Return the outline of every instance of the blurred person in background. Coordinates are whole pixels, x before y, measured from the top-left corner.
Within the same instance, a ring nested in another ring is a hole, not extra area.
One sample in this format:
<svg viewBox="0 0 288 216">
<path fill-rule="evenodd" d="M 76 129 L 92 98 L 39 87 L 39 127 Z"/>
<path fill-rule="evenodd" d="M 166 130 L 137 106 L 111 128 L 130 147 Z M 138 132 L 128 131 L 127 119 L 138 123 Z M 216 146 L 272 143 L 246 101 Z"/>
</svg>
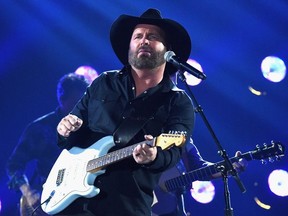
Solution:
<svg viewBox="0 0 288 216">
<path fill-rule="evenodd" d="M 8 181 L 9 188 L 18 191 L 20 190 L 22 195 L 20 202 L 20 216 L 30 215 L 40 203 L 40 197 L 42 186 L 48 175 L 52 166 L 60 152 L 60 150 L 57 144 L 57 134 L 56 127 L 60 120 L 72 110 L 74 106 L 84 93 L 90 83 L 84 75 L 79 75 L 75 73 L 69 73 L 61 77 L 57 85 L 57 95 L 58 105 L 55 110 L 43 116 L 38 118 L 26 126 L 18 142 L 8 160 L 6 166 L 7 174 L 10 180 Z M 47 215 L 41 211 L 40 207 L 33 215 Z M 33 172 L 32 170 L 28 168 L 33 168 Z"/>
</svg>

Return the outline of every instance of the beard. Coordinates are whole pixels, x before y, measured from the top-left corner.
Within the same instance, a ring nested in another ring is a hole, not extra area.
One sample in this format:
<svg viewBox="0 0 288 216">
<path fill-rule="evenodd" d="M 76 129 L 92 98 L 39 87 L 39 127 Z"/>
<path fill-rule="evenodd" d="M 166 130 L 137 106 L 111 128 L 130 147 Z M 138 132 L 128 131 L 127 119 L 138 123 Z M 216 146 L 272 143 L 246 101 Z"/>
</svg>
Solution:
<svg viewBox="0 0 288 216">
<path fill-rule="evenodd" d="M 130 65 L 131 65 L 138 69 L 153 69 L 165 63 L 164 55 L 166 51 L 164 50 L 159 52 L 155 52 L 147 47 L 147 50 L 148 48 L 151 55 L 149 56 L 143 55 L 138 58 L 137 56 L 138 54 L 138 50 L 134 52 L 133 53 L 130 49 L 129 51 L 128 60 Z M 141 49 L 143 48 L 142 46 Z"/>
</svg>

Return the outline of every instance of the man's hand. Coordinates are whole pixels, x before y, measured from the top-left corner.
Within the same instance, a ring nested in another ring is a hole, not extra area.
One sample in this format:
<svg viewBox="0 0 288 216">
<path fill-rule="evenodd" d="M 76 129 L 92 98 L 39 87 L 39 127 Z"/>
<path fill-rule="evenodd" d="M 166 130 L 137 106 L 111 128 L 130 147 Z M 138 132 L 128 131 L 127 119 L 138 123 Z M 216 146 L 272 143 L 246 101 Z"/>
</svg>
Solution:
<svg viewBox="0 0 288 216">
<path fill-rule="evenodd" d="M 240 172 L 246 171 L 245 170 L 248 165 L 248 161 L 246 159 L 242 158 L 237 162 L 234 162 L 233 165 L 234 169 L 239 173 Z M 241 152 L 239 151 L 238 150 L 235 154 L 235 157 L 239 157 L 241 156 Z"/>
<path fill-rule="evenodd" d="M 72 131 L 73 132 L 76 131 L 82 126 L 83 122 L 81 119 L 74 115 L 70 114 L 62 118 L 62 119 L 59 123 L 57 127 L 57 130 L 59 134 L 65 137 L 68 137 Z"/>
<path fill-rule="evenodd" d="M 246 159 L 242 158 L 239 161 L 235 162 L 232 164 L 234 169 L 235 169 L 237 173 L 239 173 L 245 171 L 246 168 L 248 164 L 248 161 Z M 222 176 L 221 172 L 219 172 L 217 173 L 212 175 L 212 179 L 219 178 Z M 238 151 L 235 153 L 235 157 L 239 157 L 241 156 L 241 152 L 239 151 Z"/>
<path fill-rule="evenodd" d="M 133 157 L 135 161 L 139 164 L 146 164 L 151 162 L 155 160 L 157 153 L 157 147 L 155 146 L 152 147 L 146 144 L 140 144 L 134 149 L 133 153 Z M 145 139 L 149 141 L 153 139 L 154 138 L 150 135 L 145 135 Z"/>
<path fill-rule="evenodd" d="M 36 203 L 40 203 L 40 193 L 35 190 L 31 189 L 29 185 L 27 184 L 25 184 L 20 187 L 20 191 L 21 190 L 23 197 L 24 195 L 27 201 L 28 205 L 32 207 L 35 206 Z"/>
</svg>

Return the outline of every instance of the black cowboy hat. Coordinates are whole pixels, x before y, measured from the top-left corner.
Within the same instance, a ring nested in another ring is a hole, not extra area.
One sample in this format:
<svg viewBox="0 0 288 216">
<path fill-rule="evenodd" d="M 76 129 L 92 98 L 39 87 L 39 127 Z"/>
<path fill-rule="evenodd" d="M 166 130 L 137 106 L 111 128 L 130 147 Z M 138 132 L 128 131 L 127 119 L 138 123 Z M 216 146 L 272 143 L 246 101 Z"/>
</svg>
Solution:
<svg viewBox="0 0 288 216">
<path fill-rule="evenodd" d="M 186 61 L 188 60 L 191 50 L 191 41 L 190 37 L 188 33 L 183 26 L 176 22 L 170 19 L 166 19 L 162 17 L 159 10 L 155 9 L 148 9 L 139 17 L 132 16 L 128 15 L 122 15 L 118 17 L 112 25 L 110 32 L 110 40 L 114 51 L 117 56 L 122 63 L 122 64 L 127 65 L 128 63 L 128 51 L 131 37 L 133 32 L 136 25 L 141 24 L 150 24 L 155 25 L 159 27 L 165 32 L 168 46 L 167 49 L 172 50 L 181 60 Z M 171 64 L 167 62 L 166 69 L 170 74 L 176 73 L 177 69 Z"/>
</svg>

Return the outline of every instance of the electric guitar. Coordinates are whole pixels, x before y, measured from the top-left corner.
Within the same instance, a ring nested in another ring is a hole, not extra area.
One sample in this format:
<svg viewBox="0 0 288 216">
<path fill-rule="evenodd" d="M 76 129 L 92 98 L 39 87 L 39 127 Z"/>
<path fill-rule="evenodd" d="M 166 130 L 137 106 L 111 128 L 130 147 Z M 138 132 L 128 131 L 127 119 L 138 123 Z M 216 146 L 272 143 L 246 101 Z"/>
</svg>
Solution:
<svg viewBox="0 0 288 216">
<path fill-rule="evenodd" d="M 102 175 L 105 171 L 104 167 L 129 157 L 132 156 L 134 148 L 140 144 L 145 143 L 151 146 L 158 146 L 164 149 L 166 149 L 172 146 L 182 146 L 185 142 L 185 136 L 172 134 L 162 134 L 150 141 L 145 141 L 108 153 L 109 150 L 115 145 L 112 136 L 107 136 L 94 143 L 90 147 L 85 149 L 74 147 L 69 150 L 64 149 L 60 154 L 53 166 L 43 187 L 41 198 L 42 207 L 43 211 L 49 214 L 56 214 L 63 210 L 75 200 L 79 197 L 83 197 L 90 198 L 95 196 L 100 193 L 100 189 L 95 187 L 93 184 L 97 176 Z"/>
<path fill-rule="evenodd" d="M 161 176 L 158 186 L 154 189 L 155 196 L 155 200 L 157 200 L 152 207 L 153 216 L 170 214 L 178 210 L 177 215 L 187 215 L 182 212 L 184 207 L 180 196 L 185 190 L 190 190 L 192 186 L 192 182 L 210 177 L 214 174 L 220 172 L 221 166 L 223 166 L 224 162 L 219 162 L 212 165 L 191 171 L 183 174 L 178 170 L 176 166 L 164 172 Z M 267 158 L 272 162 L 272 158 L 275 157 L 278 159 L 284 155 L 284 146 L 280 143 L 273 143 L 270 145 L 265 145 L 262 147 L 256 147 L 256 149 L 243 154 L 239 157 L 234 157 L 230 159 L 232 163 L 239 160 L 240 158 L 244 158 L 248 161 L 253 160 L 263 160 Z"/>
<path fill-rule="evenodd" d="M 224 161 L 222 161 L 217 163 L 188 172 L 174 178 L 164 181 L 160 186 L 163 190 L 169 192 L 173 192 L 181 190 L 186 187 L 192 188 L 191 187 L 192 182 L 197 180 L 206 179 L 219 172 L 220 172 L 224 165 Z M 273 141 L 271 145 L 265 145 L 262 147 L 257 146 L 254 150 L 245 153 L 238 157 L 234 157 L 230 158 L 232 163 L 237 161 L 242 158 L 246 159 L 247 161 L 256 160 L 263 160 L 267 158 L 271 159 L 276 156 L 277 161 L 280 157 L 284 156 L 284 150 L 285 150 L 284 146 L 280 142 L 275 143 Z"/>
</svg>

